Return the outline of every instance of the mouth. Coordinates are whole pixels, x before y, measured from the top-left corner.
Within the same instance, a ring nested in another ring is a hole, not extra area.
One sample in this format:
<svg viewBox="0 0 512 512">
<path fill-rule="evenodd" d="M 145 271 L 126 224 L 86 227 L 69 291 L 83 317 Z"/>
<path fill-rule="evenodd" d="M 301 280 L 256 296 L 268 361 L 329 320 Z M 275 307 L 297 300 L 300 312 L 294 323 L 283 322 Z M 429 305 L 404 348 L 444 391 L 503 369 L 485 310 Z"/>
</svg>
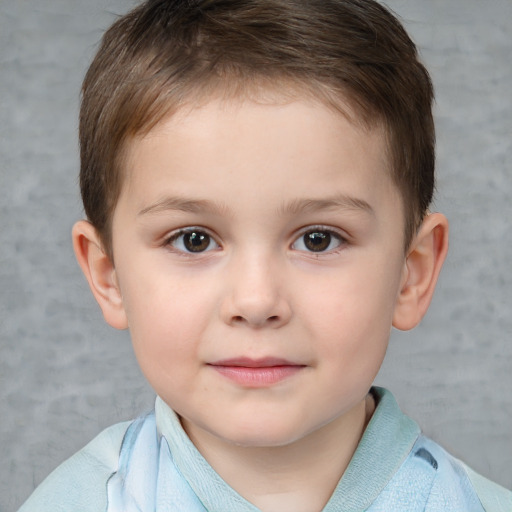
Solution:
<svg viewBox="0 0 512 512">
<path fill-rule="evenodd" d="M 307 366 L 278 358 L 270 358 L 254 359 L 243 357 L 216 361 L 207 365 L 226 378 L 243 387 L 252 388 L 268 387 L 278 383 L 295 375 Z"/>
</svg>

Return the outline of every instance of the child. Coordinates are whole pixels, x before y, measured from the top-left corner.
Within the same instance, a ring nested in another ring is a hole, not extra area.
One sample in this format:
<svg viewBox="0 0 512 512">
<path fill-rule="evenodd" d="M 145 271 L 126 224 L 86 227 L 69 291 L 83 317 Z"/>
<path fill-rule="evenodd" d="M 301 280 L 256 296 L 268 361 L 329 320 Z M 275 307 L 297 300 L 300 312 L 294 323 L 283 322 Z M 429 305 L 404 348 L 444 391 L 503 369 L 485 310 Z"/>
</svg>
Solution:
<svg viewBox="0 0 512 512">
<path fill-rule="evenodd" d="M 434 137 L 431 84 L 414 46 L 396 19 L 378 3 L 367 0 L 217 0 L 155 0 L 146 2 L 112 25 L 84 81 L 80 127 L 82 196 L 88 220 L 76 223 L 72 236 L 77 257 L 107 322 L 118 329 L 129 328 L 139 364 L 158 396 L 153 414 L 109 428 L 50 475 L 23 507 L 22 511 L 321 511 L 512 511 L 512 493 L 482 478 L 421 434 L 417 425 L 401 413 L 389 391 L 370 387 L 384 357 L 391 328 L 410 329 L 419 323 L 427 309 L 447 250 L 448 226 L 444 215 L 428 212 L 434 185 Z"/>
</svg>

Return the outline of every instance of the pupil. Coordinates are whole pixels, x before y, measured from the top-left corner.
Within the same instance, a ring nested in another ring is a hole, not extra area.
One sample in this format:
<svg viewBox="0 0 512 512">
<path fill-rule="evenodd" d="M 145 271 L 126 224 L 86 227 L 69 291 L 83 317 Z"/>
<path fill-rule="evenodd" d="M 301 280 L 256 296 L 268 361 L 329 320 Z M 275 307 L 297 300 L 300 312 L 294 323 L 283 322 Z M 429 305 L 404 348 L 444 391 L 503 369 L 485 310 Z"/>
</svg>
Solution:
<svg viewBox="0 0 512 512">
<path fill-rule="evenodd" d="M 329 233 L 321 232 L 311 232 L 304 235 L 305 243 L 306 247 L 310 250 L 314 252 L 318 252 L 323 251 L 329 247 L 331 239 L 331 235 Z"/>
<path fill-rule="evenodd" d="M 201 252 L 205 250 L 209 246 L 210 238 L 207 234 L 202 233 L 198 232 L 192 232 L 184 235 L 184 244 L 187 249 L 192 252 Z"/>
</svg>

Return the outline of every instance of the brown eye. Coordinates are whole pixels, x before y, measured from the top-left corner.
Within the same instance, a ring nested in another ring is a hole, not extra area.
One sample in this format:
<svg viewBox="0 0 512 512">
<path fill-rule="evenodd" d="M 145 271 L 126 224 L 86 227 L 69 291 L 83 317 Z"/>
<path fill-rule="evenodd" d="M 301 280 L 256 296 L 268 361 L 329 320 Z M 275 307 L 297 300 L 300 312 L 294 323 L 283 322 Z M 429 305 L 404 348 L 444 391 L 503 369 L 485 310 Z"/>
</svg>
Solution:
<svg viewBox="0 0 512 512">
<path fill-rule="evenodd" d="M 193 252 L 203 252 L 209 247 L 210 243 L 210 237 L 206 233 L 196 232 L 192 232 L 184 235 L 183 240 L 184 245 L 188 251 Z"/>
<path fill-rule="evenodd" d="M 188 230 L 183 230 L 173 235 L 167 243 L 175 249 L 181 252 L 188 253 L 199 253 L 209 251 L 213 249 L 218 248 L 218 244 L 214 240 L 208 233 L 198 229 L 190 229 Z"/>
<path fill-rule="evenodd" d="M 333 230 L 320 228 L 312 228 L 305 232 L 292 244 L 291 248 L 298 251 L 311 252 L 316 253 L 329 252 L 334 250 L 345 244 L 346 240 L 339 234 Z"/>
<path fill-rule="evenodd" d="M 328 232 L 317 231 L 313 231 L 307 233 L 303 235 L 304 243 L 305 247 L 309 250 L 313 252 L 320 252 L 324 251 L 328 249 L 331 243 L 331 234 Z"/>
</svg>

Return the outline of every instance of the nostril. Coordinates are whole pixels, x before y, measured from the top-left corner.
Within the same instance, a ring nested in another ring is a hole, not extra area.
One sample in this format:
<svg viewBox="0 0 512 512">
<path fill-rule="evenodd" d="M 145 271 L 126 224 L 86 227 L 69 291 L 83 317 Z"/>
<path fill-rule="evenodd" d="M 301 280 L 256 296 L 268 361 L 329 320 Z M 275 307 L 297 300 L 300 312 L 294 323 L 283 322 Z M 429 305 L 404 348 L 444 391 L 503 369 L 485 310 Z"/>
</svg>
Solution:
<svg viewBox="0 0 512 512">
<path fill-rule="evenodd" d="M 236 315 L 232 317 L 232 322 L 235 323 L 245 323 L 247 320 L 244 316 L 240 315 Z M 279 322 L 280 318 L 278 315 L 274 315 L 267 318 L 266 322 L 270 323 L 274 323 Z M 248 322 L 251 323 L 253 322 Z"/>
</svg>

